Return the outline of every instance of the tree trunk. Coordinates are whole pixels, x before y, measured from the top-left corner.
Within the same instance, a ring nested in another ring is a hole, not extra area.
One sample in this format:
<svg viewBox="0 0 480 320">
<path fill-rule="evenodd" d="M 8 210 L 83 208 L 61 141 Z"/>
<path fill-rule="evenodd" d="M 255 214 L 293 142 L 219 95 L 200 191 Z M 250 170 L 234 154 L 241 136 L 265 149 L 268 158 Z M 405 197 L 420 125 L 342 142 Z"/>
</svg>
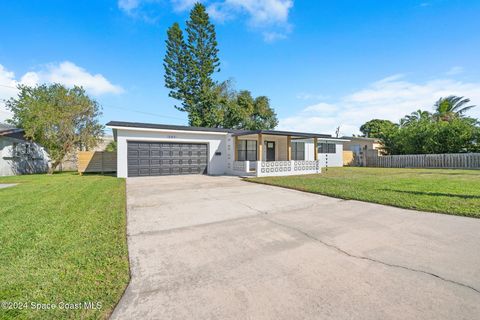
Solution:
<svg viewBox="0 0 480 320">
<path fill-rule="evenodd" d="M 57 168 L 60 163 L 60 161 L 56 161 L 52 162 L 52 164 L 50 168 L 49 166 L 48 173 L 50 175 L 52 175 L 54 173 L 56 168 Z"/>
</svg>

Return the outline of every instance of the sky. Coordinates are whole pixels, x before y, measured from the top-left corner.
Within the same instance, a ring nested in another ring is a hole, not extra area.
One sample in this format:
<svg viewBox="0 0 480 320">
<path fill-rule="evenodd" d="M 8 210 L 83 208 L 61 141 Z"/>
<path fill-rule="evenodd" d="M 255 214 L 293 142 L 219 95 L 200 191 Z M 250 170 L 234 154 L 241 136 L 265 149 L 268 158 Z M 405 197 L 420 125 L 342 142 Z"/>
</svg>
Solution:
<svg viewBox="0 0 480 320">
<path fill-rule="evenodd" d="M 342 135 L 358 134 L 360 125 L 373 118 L 388 119 L 396 122 L 403 116 L 419 109 L 430 110 L 437 99 L 453 94 L 468 97 L 478 106 L 468 114 L 480 119 L 480 0 L 329 0 L 306 1 L 282 0 L 204 0 L 205 5 L 216 28 L 222 70 L 214 78 L 219 81 L 233 79 L 237 90 L 250 90 L 254 96 L 264 95 L 269 97 L 279 119 L 278 129 L 333 134 L 338 126 Z M 164 86 L 163 61 L 167 28 L 177 21 L 183 28 L 194 0 L 174 0 L 32 1 L 3 1 L 0 10 L 0 100 L 17 95 L 16 84 L 62 83 L 67 86 L 82 85 L 103 107 L 102 124 L 112 120 L 187 125 L 187 115 L 175 109 L 176 101 L 168 97 L 168 91 Z M 0 122 L 11 115 L 0 101 Z"/>
</svg>

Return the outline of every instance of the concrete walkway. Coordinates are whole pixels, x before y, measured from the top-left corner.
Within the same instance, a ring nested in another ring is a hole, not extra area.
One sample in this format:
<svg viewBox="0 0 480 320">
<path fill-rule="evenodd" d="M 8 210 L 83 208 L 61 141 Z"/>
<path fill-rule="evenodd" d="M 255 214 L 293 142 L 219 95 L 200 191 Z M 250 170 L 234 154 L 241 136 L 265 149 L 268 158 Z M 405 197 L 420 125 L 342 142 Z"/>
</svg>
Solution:
<svg viewBox="0 0 480 320">
<path fill-rule="evenodd" d="M 347 201 L 274 187 L 248 183 L 233 177 L 177 176 L 173 177 L 131 178 L 127 180 L 128 224 L 128 239 L 132 276 L 131 282 L 113 315 L 113 319 L 393 319 L 478 319 L 480 312 L 480 219 L 417 212 L 355 201 Z"/>
</svg>

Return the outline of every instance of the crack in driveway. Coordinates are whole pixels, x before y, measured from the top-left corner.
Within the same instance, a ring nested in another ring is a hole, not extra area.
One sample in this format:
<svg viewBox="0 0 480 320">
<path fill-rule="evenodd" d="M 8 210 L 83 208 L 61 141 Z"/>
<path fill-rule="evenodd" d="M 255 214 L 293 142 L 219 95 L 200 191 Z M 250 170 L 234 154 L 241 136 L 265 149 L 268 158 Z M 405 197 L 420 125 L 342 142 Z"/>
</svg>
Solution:
<svg viewBox="0 0 480 320">
<path fill-rule="evenodd" d="M 142 232 L 135 234 L 128 234 L 128 236 L 134 236 L 149 235 L 167 233 L 183 230 L 231 222 L 255 218 L 257 217 L 281 227 L 297 232 L 310 239 L 338 252 L 349 257 L 356 259 L 364 260 L 384 265 L 389 267 L 402 269 L 413 272 L 421 273 L 468 289 L 480 294 L 480 291 L 474 287 L 457 281 L 445 278 L 437 274 L 423 270 L 386 262 L 374 258 L 363 256 L 353 254 L 341 248 L 320 239 L 298 228 L 270 219 L 264 216 L 285 211 L 287 210 L 271 212 L 261 210 L 242 202 L 237 202 L 237 203 L 246 207 L 253 211 L 257 212 L 259 214 L 254 215 L 223 220 L 189 226 L 185 226 L 163 230 Z M 307 209 L 316 205 L 316 203 L 312 203 L 301 208 L 295 208 L 296 210 L 301 209 Z"/>
<path fill-rule="evenodd" d="M 407 270 L 413 272 L 422 273 L 434 277 L 443 281 L 451 283 L 474 291 L 480 294 L 480 290 L 479 290 L 472 286 L 454 280 L 448 279 L 434 273 L 422 270 L 400 265 L 390 263 L 368 257 L 356 255 L 342 249 L 332 244 L 326 242 L 298 228 L 293 227 L 271 219 L 265 217 L 266 213 L 263 215 L 259 215 L 260 218 L 264 220 L 287 229 L 295 231 L 314 241 L 319 243 L 340 253 L 349 257 L 362 260 L 366 260 L 372 262 L 384 265 L 390 267 L 402 269 Z"/>
</svg>

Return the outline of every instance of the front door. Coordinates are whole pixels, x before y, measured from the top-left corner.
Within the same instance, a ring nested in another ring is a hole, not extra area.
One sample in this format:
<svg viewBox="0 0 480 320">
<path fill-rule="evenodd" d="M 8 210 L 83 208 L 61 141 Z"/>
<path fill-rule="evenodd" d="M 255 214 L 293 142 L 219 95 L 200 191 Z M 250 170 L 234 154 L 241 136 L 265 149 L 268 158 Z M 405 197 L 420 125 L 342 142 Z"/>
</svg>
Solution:
<svg viewBox="0 0 480 320">
<path fill-rule="evenodd" d="M 271 141 L 267 141 L 266 144 L 266 161 L 275 161 L 275 142 Z"/>
</svg>

